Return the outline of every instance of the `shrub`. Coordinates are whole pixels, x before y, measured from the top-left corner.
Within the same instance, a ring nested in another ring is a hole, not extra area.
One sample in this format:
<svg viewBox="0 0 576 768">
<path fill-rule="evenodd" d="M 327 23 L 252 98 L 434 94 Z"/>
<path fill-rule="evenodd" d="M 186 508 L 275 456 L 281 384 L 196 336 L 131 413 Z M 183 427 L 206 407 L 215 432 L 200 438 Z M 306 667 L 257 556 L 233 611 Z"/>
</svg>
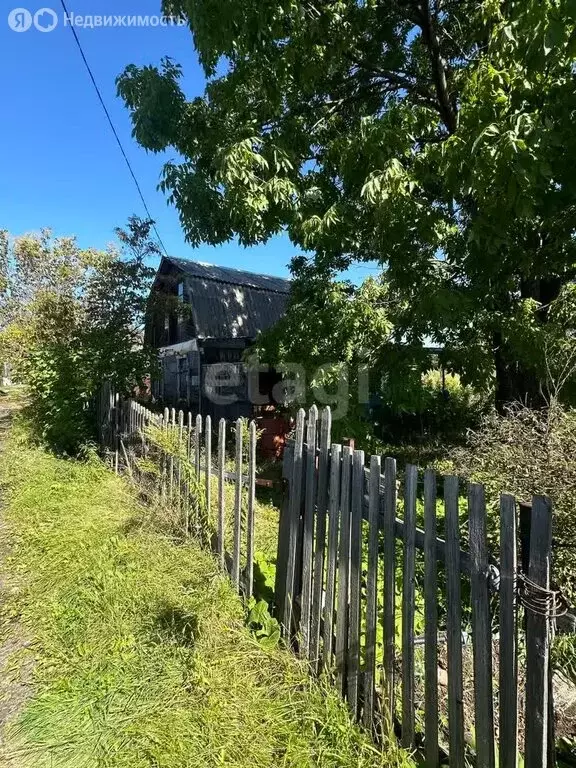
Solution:
<svg viewBox="0 0 576 768">
<path fill-rule="evenodd" d="M 5 289 L 0 311 L 0 352 L 13 362 L 15 369 L 28 388 L 30 413 L 40 437 L 58 451 L 73 454 L 93 434 L 87 404 L 97 393 L 104 380 L 109 379 L 117 391 L 126 393 L 141 383 L 151 367 L 153 356 L 142 346 L 141 337 L 148 290 L 153 273 L 145 261 L 156 249 L 148 240 L 152 222 L 143 222 L 133 216 L 126 231 L 116 230 L 123 247 L 119 250 L 112 247 L 104 252 L 80 249 L 74 238 L 53 238 L 47 229 L 37 235 L 26 235 L 11 241 L 10 254 L 5 271 Z"/>
<path fill-rule="evenodd" d="M 380 434 L 385 439 L 395 441 L 411 441 L 425 439 L 444 439 L 450 441 L 464 440 L 467 429 L 478 427 L 489 403 L 489 394 L 479 392 L 469 385 L 463 383 L 457 373 L 443 373 L 438 368 L 432 368 L 421 374 L 416 371 L 402 378 L 395 374 L 387 378 L 381 399 L 381 404 L 373 409 L 373 414 L 380 427 Z"/>
<path fill-rule="evenodd" d="M 519 405 L 510 406 L 504 415 L 493 413 L 487 416 L 478 430 L 469 433 L 467 446 L 453 450 L 449 469 L 487 486 L 487 495 L 494 507 L 493 522 L 496 527 L 499 492 L 511 492 L 520 500 L 530 500 L 534 494 L 546 494 L 552 499 L 554 513 L 554 545 L 553 568 L 555 578 L 572 603 L 576 603 L 576 573 L 574 569 L 574 526 L 576 522 L 574 503 L 576 496 L 576 410 L 564 408 L 554 401 L 549 408 L 535 411 Z"/>
</svg>

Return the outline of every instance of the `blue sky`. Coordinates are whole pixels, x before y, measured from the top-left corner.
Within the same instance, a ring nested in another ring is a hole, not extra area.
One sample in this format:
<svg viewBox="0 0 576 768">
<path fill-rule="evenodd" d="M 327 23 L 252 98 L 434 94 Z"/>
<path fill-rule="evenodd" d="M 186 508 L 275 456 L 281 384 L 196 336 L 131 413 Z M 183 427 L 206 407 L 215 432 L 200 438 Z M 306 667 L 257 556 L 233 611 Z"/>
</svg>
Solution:
<svg viewBox="0 0 576 768">
<path fill-rule="evenodd" d="M 131 213 L 144 214 L 142 205 L 81 60 L 70 29 L 63 27 L 61 9 L 56 0 L 8 0 L 0 14 L 0 61 L 2 105 L 0 124 L 0 225 L 15 235 L 49 226 L 59 235 L 76 234 L 81 246 L 103 247 L 114 238 L 114 227 L 123 225 Z M 76 30 L 165 245 L 172 255 L 280 275 L 288 275 L 287 265 L 296 251 L 285 236 L 258 248 L 245 249 L 232 242 L 220 247 L 191 248 L 184 240 L 176 211 L 167 205 L 164 195 L 156 189 L 164 158 L 146 153 L 132 139 L 128 113 L 116 95 L 115 78 L 128 63 L 153 64 L 168 54 L 184 66 L 186 91 L 189 96 L 203 93 L 204 81 L 188 28 L 168 27 L 147 28 L 112 27 Z M 159 14 L 160 0 L 66 0 L 70 11 L 82 15 Z M 25 7 L 33 13 L 46 6 L 58 11 L 61 23 L 54 31 L 45 34 L 33 28 L 20 34 L 9 29 L 6 16 L 14 7 Z"/>
</svg>

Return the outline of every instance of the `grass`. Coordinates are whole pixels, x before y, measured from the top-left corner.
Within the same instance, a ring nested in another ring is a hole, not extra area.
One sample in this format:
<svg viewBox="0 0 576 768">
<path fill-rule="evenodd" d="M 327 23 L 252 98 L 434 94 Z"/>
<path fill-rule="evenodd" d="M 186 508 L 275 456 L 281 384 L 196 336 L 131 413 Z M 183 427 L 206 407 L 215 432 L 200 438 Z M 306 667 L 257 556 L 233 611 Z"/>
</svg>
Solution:
<svg viewBox="0 0 576 768">
<path fill-rule="evenodd" d="M 256 487 L 254 526 L 254 572 L 256 597 L 272 604 L 274 597 L 279 520 L 282 492 L 277 486 L 273 488 Z M 158 513 L 156 517 L 165 532 L 171 532 L 176 538 L 181 537 L 185 527 L 185 501 L 175 492 L 171 509 L 158 510 L 159 479 L 163 471 L 161 457 L 153 450 L 145 460 L 139 459 L 136 464 L 141 471 L 136 480 Z M 205 501 L 205 478 L 203 469 L 198 483 L 195 478 L 195 457 L 188 458 L 179 440 L 177 430 L 171 435 L 155 428 L 148 429 L 148 437 L 151 447 L 161 448 L 174 458 L 174 467 L 180 462 L 182 477 L 190 477 L 190 488 Z M 234 543 L 234 516 L 236 489 L 234 481 L 226 480 L 224 484 L 224 536 L 226 551 L 232 554 Z M 216 536 L 218 528 L 219 506 L 219 481 L 216 474 L 217 458 L 212 454 L 211 503 L 203 524 L 205 535 L 210 539 Z M 241 567 L 246 567 L 248 490 L 245 485 L 242 490 L 242 520 Z M 264 473 L 276 479 L 280 476 L 278 464 L 270 466 L 260 465 L 256 473 L 260 478 Z M 232 475 L 235 471 L 235 460 L 227 456 L 224 470 Z M 243 474 L 247 472 L 248 458 L 246 450 L 243 459 Z M 204 449 L 201 455 L 201 467 L 205 466 L 206 458 Z M 175 467 L 175 477 L 178 471 Z"/>
<path fill-rule="evenodd" d="M 84 462 L 62 460 L 28 444 L 25 436 L 16 429 L 0 458 L 0 474 L 6 491 L 4 517 L 11 532 L 13 551 L 10 567 L 21 585 L 17 592 L 3 595 L 2 632 L 7 635 L 16 621 L 32 644 L 25 653 L 34 657 L 33 693 L 8 737 L 18 766 L 40 768 L 208 768 L 219 766 L 237 768 L 306 767 L 363 768 L 410 765 L 408 757 L 391 745 L 382 752 L 352 723 L 346 707 L 327 685 L 310 679 L 304 666 L 285 650 L 264 650 L 244 626 L 245 610 L 209 554 L 193 542 L 181 546 L 155 529 L 124 481 L 109 473 L 95 456 L 88 455 Z"/>
</svg>

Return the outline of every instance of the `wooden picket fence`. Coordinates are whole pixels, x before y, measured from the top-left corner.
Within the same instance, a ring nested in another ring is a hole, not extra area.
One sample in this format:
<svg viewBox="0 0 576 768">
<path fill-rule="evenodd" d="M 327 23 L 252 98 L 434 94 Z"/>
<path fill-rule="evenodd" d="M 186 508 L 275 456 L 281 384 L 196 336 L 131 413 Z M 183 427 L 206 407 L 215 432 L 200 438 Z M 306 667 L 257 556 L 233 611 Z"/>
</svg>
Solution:
<svg viewBox="0 0 576 768">
<path fill-rule="evenodd" d="M 234 448 L 233 471 L 226 471 L 228 423 L 222 418 L 218 425 L 216 461 L 212 453 L 213 427 L 211 418 L 166 408 L 162 414 L 153 412 L 133 399 L 123 399 L 108 386 L 104 384 L 96 405 L 96 410 L 101 451 L 109 456 L 116 472 L 123 467 L 137 484 L 145 488 L 148 495 L 152 489 L 161 505 L 173 507 L 181 519 L 183 535 L 187 537 L 192 532 L 212 546 L 222 569 L 228 573 L 237 591 L 247 596 L 252 596 L 254 580 L 254 540 L 256 469 L 256 424 L 252 420 L 248 425 L 247 462 L 244 455 L 245 421 L 239 418 L 235 423 Z M 231 553 L 227 549 L 226 531 L 228 527 L 225 491 L 227 482 L 235 485 L 232 519 Z M 141 470 L 142 460 L 152 456 L 161 471 L 151 475 Z M 152 440 L 150 427 L 161 430 L 166 440 Z M 212 477 L 217 477 L 217 499 L 212 499 Z M 150 490 L 150 481 L 155 487 Z"/>
<path fill-rule="evenodd" d="M 477 768 L 517 768 L 522 755 L 525 768 L 550 768 L 554 765 L 552 689 L 550 675 L 550 648 L 556 604 L 550 581 L 552 513 L 549 499 L 540 495 L 533 498 L 528 574 L 519 572 L 517 550 L 517 501 L 509 493 L 500 496 L 499 552 L 488 552 L 485 490 L 481 484 L 468 485 L 466 509 L 461 509 L 461 483 L 457 477 L 438 478 L 432 469 L 422 473 L 411 464 L 398 474 L 395 459 L 370 456 L 367 468 L 365 452 L 331 442 L 331 412 L 327 407 L 320 416 L 315 405 L 307 414 L 302 410 L 297 414 L 295 436 L 285 450 L 283 468 L 285 490 L 279 524 L 274 608 L 286 643 L 309 662 L 312 673 L 329 672 L 356 717 L 379 741 L 396 731 L 403 746 L 422 755 L 426 768 L 434 768 L 447 761 L 455 768 L 469 766 L 471 754 Z M 154 452 L 159 467 L 156 492 L 161 501 L 188 510 L 197 505 L 201 480 L 204 509 L 213 512 L 215 535 L 209 543 L 238 591 L 248 597 L 253 594 L 256 472 L 256 422 L 249 422 L 247 464 L 243 457 L 243 419 L 235 422 L 234 457 L 227 458 L 227 422 L 219 420 L 216 458 L 212 454 L 212 419 L 173 410 L 157 414 L 133 400 L 123 400 L 105 385 L 96 406 L 101 444 L 118 472 L 123 465 L 137 483 L 139 460 Z M 463 638 L 469 593 L 473 700 L 465 703 L 464 689 Z M 227 552 L 225 483 L 235 483 L 232 517 L 231 552 Z M 149 439 L 152 426 L 175 438 L 177 452 L 165 451 Z M 440 696 L 439 663 L 443 649 L 447 670 L 447 696 Z M 423 646 L 423 690 L 417 693 L 416 653 Z M 183 460 L 193 466 L 194 484 L 182 469 Z M 419 611 L 424 636 L 416 638 L 415 619 Z M 193 529 L 190 516 L 184 515 L 185 536 Z M 211 477 L 217 476 L 217 499 L 212 499 Z M 447 710 L 447 739 L 439 723 Z M 519 722 L 525 723 L 523 743 L 519 745 Z M 470 748 L 470 709 L 473 714 L 473 744 Z M 397 517 L 399 490 L 404 514 Z M 419 507 L 424 527 L 416 526 Z M 445 513 L 438 517 L 439 502 Z M 437 536 L 442 526 L 445 538 Z"/>
<path fill-rule="evenodd" d="M 458 477 L 439 478 L 429 469 L 422 476 L 416 466 L 407 465 L 399 483 L 395 459 L 371 456 L 367 470 L 365 452 L 331 443 L 330 409 L 324 410 L 319 421 L 315 406 L 307 415 L 299 411 L 294 440 L 285 453 L 284 473 L 288 487 L 280 522 L 276 583 L 276 611 L 283 624 L 286 641 L 310 662 L 313 671 L 330 670 L 354 714 L 378 739 L 395 729 L 405 747 L 420 752 L 428 768 L 436 768 L 445 757 L 454 768 L 464 768 L 472 754 L 477 768 L 517 768 L 522 751 L 526 768 L 548 768 L 554 764 L 551 733 L 550 645 L 555 593 L 550 590 L 551 530 L 551 502 L 544 496 L 533 497 L 529 574 L 517 572 L 516 498 L 505 493 L 500 497 L 499 546 L 498 561 L 488 552 L 486 500 L 483 485 L 468 484 L 466 511 L 460 509 L 460 483 Z M 418 573 L 424 628 L 423 728 L 416 729 L 417 703 L 415 697 L 415 649 L 422 639 L 415 636 Z M 463 659 L 463 601 L 470 591 L 473 696 L 470 706 L 465 705 Z M 439 650 L 446 637 L 448 737 L 444 755 L 439 738 Z M 519 718 L 525 723 L 523 748 L 518 746 Z M 444 516 L 437 516 L 440 484 L 443 489 Z M 397 493 L 401 487 L 403 518 L 397 518 Z M 423 508 L 423 530 L 417 527 L 418 500 Z M 464 727 L 473 711 L 473 743 L 470 750 L 470 726 Z M 436 535 L 441 522 L 445 532 L 444 540 Z M 461 536 L 464 519 L 468 521 L 467 536 Z"/>
</svg>

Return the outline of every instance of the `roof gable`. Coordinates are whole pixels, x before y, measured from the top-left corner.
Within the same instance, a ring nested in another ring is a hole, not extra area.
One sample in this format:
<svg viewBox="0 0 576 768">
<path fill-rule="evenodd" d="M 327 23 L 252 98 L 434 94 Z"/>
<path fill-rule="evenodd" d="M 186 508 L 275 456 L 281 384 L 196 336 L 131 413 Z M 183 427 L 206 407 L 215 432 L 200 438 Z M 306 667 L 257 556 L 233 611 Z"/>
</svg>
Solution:
<svg viewBox="0 0 576 768">
<path fill-rule="evenodd" d="M 165 274 L 171 267 L 186 276 L 195 335 L 199 338 L 238 339 L 255 339 L 259 334 L 276 324 L 285 313 L 291 282 L 285 279 L 186 260 L 165 257 L 159 270 Z"/>
</svg>

